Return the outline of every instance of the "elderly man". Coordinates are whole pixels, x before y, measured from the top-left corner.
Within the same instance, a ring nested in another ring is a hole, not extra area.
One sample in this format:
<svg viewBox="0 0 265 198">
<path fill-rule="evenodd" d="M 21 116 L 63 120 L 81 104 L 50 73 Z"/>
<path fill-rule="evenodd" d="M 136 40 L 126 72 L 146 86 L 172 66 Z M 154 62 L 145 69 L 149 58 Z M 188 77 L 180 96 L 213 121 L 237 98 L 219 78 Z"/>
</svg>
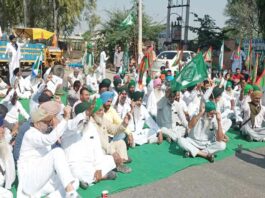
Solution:
<svg viewBox="0 0 265 198">
<path fill-rule="evenodd" d="M 185 156 L 190 156 L 194 157 L 199 156 L 205 158 L 212 163 L 214 162 L 214 153 L 224 150 L 226 147 L 226 142 L 227 140 L 224 133 L 222 123 L 221 113 L 216 111 L 216 104 L 211 101 L 205 103 L 201 102 L 200 110 L 198 114 L 192 117 L 191 121 L 189 123 L 189 127 L 190 131 L 187 137 L 178 139 L 178 145 L 186 151 Z"/>
<path fill-rule="evenodd" d="M 112 155 L 115 161 L 117 167 L 117 171 L 124 173 L 130 173 L 132 170 L 128 167 L 124 165 L 124 163 L 128 163 L 132 161 L 128 156 L 127 152 L 127 148 L 126 144 L 124 140 L 110 141 L 109 137 L 110 133 L 111 135 L 115 135 L 121 133 L 123 133 L 128 125 L 130 118 L 130 117 L 127 113 L 125 117 L 124 116 L 123 122 L 119 125 L 112 124 L 109 120 L 105 118 L 105 117 L 102 99 L 98 98 L 95 107 L 93 111 L 93 117 L 92 121 L 96 124 L 100 138 L 103 150 L 104 150 L 106 154 L 108 154 Z"/>
<path fill-rule="evenodd" d="M 133 93 L 132 98 L 132 103 L 133 127 L 133 132 L 134 142 L 139 145 L 141 145 L 147 143 L 156 143 L 160 144 L 163 140 L 162 131 L 153 119 L 147 110 L 142 104 L 143 97 L 144 93 L 139 91 L 137 91 Z"/>
<path fill-rule="evenodd" d="M 67 129 L 64 133 L 61 139 L 61 144 L 63 149 L 64 149 L 69 166 L 74 177 L 78 178 L 80 181 L 80 185 L 82 188 L 86 188 L 93 183 L 98 182 L 104 179 L 115 179 L 117 174 L 111 170 L 116 167 L 112 156 L 103 154 L 100 139 L 95 126 L 91 120 L 91 116 L 94 106 L 93 101 L 85 101 L 76 105 L 75 112 L 76 116 L 73 120 L 71 124 L 71 129 Z"/>
<path fill-rule="evenodd" d="M 147 105 L 146 106 L 149 113 L 155 118 L 157 117 L 157 104 L 161 99 L 164 95 L 164 91 L 161 89 L 162 83 L 160 78 L 158 78 L 153 81 L 153 85 L 154 89 L 153 90 L 150 94 L 147 101 Z"/>
<path fill-rule="evenodd" d="M 120 117 L 115 109 L 111 106 L 114 94 L 113 93 L 113 92 L 108 91 L 101 93 L 100 98 L 102 99 L 104 110 L 105 115 L 106 119 L 108 119 L 112 124 L 119 125 L 122 123 L 121 117 Z M 133 146 L 133 136 L 131 132 L 128 128 L 126 128 L 125 133 L 121 133 L 113 137 L 113 141 L 118 141 L 116 140 L 124 139 L 126 136 L 127 135 L 128 140 L 128 144 L 131 146 Z"/>
<path fill-rule="evenodd" d="M 260 91 L 254 91 L 251 95 L 251 102 L 248 103 L 243 106 L 243 116 L 244 114 L 243 123 L 241 129 L 242 133 L 248 137 L 246 138 L 250 141 L 254 140 L 259 141 L 264 141 L 265 139 L 265 128 L 263 124 L 264 124 L 265 118 L 265 107 L 261 105 L 262 92 Z"/>
<path fill-rule="evenodd" d="M 47 195 L 50 197 L 58 197 L 75 198 L 79 197 L 75 190 L 77 186 L 74 185 L 75 179 L 72 175 L 67 163 L 64 152 L 61 148 L 56 148 L 51 150 L 51 146 L 62 136 L 68 124 L 67 120 L 69 119 L 71 110 L 69 107 L 64 110 L 64 117 L 60 122 L 56 117 L 60 110 L 60 105 L 56 102 L 47 102 L 40 105 L 38 110 L 32 113 L 32 126 L 25 134 L 22 142 L 19 159 L 17 164 L 18 168 L 18 173 L 19 183 L 17 191 L 17 197 L 41 197 Z M 50 127 L 54 129 L 50 133 L 46 133 Z"/>
<path fill-rule="evenodd" d="M 15 166 L 13 157 L 12 152 L 12 148 L 10 144 L 9 145 L 10 139 L 9 129 L 4 128 L 3 124 L 5 116 L 7 112 L 7 108 L 3 105 L 0 105 L 0 197 L 7 198 L 13 198 L 12 192 L 10 191 L 12 183 L 15 181 L 15 174 L 16 176 L 15 170 Z"/>
</svg>

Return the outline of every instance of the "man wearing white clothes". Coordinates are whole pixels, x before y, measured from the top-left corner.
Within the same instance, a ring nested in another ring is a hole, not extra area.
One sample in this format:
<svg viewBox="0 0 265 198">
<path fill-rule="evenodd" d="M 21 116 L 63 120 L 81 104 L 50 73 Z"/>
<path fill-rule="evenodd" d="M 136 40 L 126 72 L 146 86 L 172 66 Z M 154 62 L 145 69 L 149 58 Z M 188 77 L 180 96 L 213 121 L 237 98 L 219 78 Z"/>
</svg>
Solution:
<svg viewBox="0 0 265 198">
<path fill-rule="evenodd" d="M 260 91 L 254 91 L 251 95 L 251 102 L 244 104 L 243 109 L 243 116 L 244 114 L 243 123 L 241 129 L 242 133 L 248 137 L 246 138 L 250 141 L 254 140 L 259 141 L 264 141 L 265 139 L 265 129 L 264 125 L 265 117 L 265 107 L 261 104 L 262 92 Z"/>
<path fill-rule="evenodd" d="M 147 109 L 151 115 L 155 118 L 157 117 L 157 104 L 161 99 L 164 95 L 164 93 L 162 89 L 161 90 L 162 83 L 160 78 L 158 78 L 153 81 L 153 85 L 154 89 L 153 90 L 150 94 L 147 101 L 147 106 L 146 104 Z"/>
<path fill-rule="evenodd" d="M 10 87 L 2 80 L 4 79 L 0 78 L 0 97 L 5 97 L 8 89 Z"/>
<path fill-rule="evenodd" d="M 12 153 L 12 148 L 10 144 L 9 145 L 11 135 L 8 129 L 4 128 L 3 123 L 5 115 L 7 112 L 7 110 L 5 106 L 1 105 L 0 108 L 0 197 L 3 198 L 13 198 L 12 192 L 10 191 L 12 183 L 15 181 L 15 174 L 16 176 L 15 170 L 15 166 L 14 159 Z"/>
<path fill-rule="evenodd" d="M 22 74 L 19 68 L 16 68 L 13 73 L 14 74 L 11 85 L 16 91 L 17 94 L 20 99 L 29 99 L 31 96 L 33 92 L 33 90 L 31 86 L 31 83 L 25 80 L 22 76 Z"/>
<path fill-rule="evenodd" d="M 116 179 L 116 173 L 109 172 L 116 167 L 114 161 L 113 157 L 109 155 L 105 155 L 102 150 L 99 136 L 97 130 L 95 126 L 91 121 L 90 116 L 93 110 L 93 102 L 83 101 L 85 102 L 80 103 L 75 107 L 75 111 L 76 117 L 73 119 L 76 121 L 71 124 L 71 130 L 66 130 L 62 137 L 61 141 L 62 147 L 65 152 L 67 161 L 74 176 L 80 180 L 82 187 L 86 188 L 85 187 L 95 182 L 97 182 L 103 179 Z M 109 177 L 110 175 L 115 177 Z"/>
<path fill-rule="evenodd" d="M 100 54 L 100 60 L 99 69 L 101 77 L 101 79 L 104 79 L 106 75 L 106 70 L 105 72 L 106 68 L 106 63 L 109 58 L 109 56 L 108 58 L 104 49 L 103 50 Z"/>
<path fill-rule="evenodd" d="M 9 60 L 9 80 L 10 84 L 13 76 L 13 73 L 14 69 L 19 68 L 20 66 L 21 53 L 20 51 L 22 46 L 23 46 L 27 43 L 17 43 L 16 41 L 16 37 L 14 35 L 10 35 L 9 37 L 10 43 L 8 43 L 6 49 L 5 54 L 8 54 Z"/>
<path fill-rule="evenodd" d="M 142 104 L 143 96 L 143 92 L 137 91 L 133 93 L 132 98 L 133 102 L 131 102 L 136 104 L 134 105 L 133 103 L 133 113 L 132 113 L 134 126 L 132 132 L 134 139 L 135 143 L 139 145 L 141 145 L 147 143 L 161 143 L 163 139 L 162 132 L 158 125 L 156 123 L 151 116 L 147 110 Z"/>
<path fill-rule="evenodd" d="M 194 157 L 199 156 L 205 158 L 212 163 L 214 162 L 214 153 L 224 150 L 226 147 L 226 142 L 227 140 L 224 131 L 223 132 L 221 113 L 216 111 L 216 106 L 211 100 L 205 104 L 202 101 L 200 108 L 199 114 L 192 117 L 191 121 L 189 123 L 189 127 L 190 131 L 188 137 L 184 138 L 178 138 L 178 145 L 187 152 L 185 154 L 186 157 L 190 156 Z"/>
<path fill-rule="evenodd" d="M 17 198 L 32 197 L 40 197 L 44 196 L 60 198 L 60 197 L 73 198 L 79 197 L 76 191 L 77 186 L 74 185 L 76 180 L 72 175 L 67 163 L 64 152 L 61 148 L 56 148 L 51 150 L 51 146 L 62 136 L 65 130 L 69 126 L 68 120 L 70 116 L 71 109 L 67 107 L 64 111 L 64 118 L 60 121 L 56 117 L 60 110 L 60 103 L 50 101 L 42 104 L 37 111 L 32 113 L 32 125 L 23 137 L 19 159 L 17 165 L 19 182 L 17 192 Z M 50 125 L 53 129 L 48 135 L 47 132 Z"/>
</svg>

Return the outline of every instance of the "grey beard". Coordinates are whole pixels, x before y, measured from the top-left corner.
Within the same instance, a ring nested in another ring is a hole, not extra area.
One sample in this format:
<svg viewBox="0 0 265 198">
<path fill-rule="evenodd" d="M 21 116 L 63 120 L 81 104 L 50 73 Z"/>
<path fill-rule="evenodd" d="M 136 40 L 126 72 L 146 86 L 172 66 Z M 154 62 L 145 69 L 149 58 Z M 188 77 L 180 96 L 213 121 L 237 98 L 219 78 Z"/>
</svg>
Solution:
<svg viewBox="0 0 265 198">
<path fill-rule="evenodd" d="M 0 158 L 4 161 L 6 161 L 8 158 L 10 150 L 10 147 L 8 143 L 4 140 L 0 141 Z"/>
</svg>

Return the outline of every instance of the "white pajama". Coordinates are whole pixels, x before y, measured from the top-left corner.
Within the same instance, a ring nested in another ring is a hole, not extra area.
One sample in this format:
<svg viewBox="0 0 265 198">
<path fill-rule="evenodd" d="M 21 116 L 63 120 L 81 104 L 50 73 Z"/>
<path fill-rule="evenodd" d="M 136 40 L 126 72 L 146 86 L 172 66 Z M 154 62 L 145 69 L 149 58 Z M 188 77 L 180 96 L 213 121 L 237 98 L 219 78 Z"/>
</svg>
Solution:
<svg viewBox="0 0 265 198">
<path fill-rule="evenodd" d="M 222 142 L 214 141 L 216 142 L 205 141 L 201 141 L 195 140 L 191 138 L 187 137 L 188 138 L 182 138 L 178 139 L 178 145 L 183 149 L 186 151 L 189 151 L 194 158 L 198 153 L 200 150 L 205 152 L 209 154 L 213 154 L 219 151 L 225 150 L 226 146 L 226 143 L 221 141 Z"/>
<path fill-rule="evenodd" d="M 18 164 L 18 173 L 19 183 L 17 193 L 18 198 L 34 196 L 36 195 L 43 196 L 43 194 L 37 194 L 43 191 L 44 193 L 48 189 L 44 189 L 45 185 L 52 179 L 51 184 L 55 188 L 52 190 L 57 190 L 65 188 L 69 183 L 75 181 L 75 178 L 73 177 L 66 161 L 65 154 L 61 148 L 57 148 L 50 150 L 52 145 L 59 139 L 64 132 L 67 126 L 67 121 L 63 119 L 52 132 L 48 134 L 44 134 L 33 127 L 30 127 L 23 137 Z M 57 187 L 57 179 L 61 186 L 62 187 Z"/>
</svg>

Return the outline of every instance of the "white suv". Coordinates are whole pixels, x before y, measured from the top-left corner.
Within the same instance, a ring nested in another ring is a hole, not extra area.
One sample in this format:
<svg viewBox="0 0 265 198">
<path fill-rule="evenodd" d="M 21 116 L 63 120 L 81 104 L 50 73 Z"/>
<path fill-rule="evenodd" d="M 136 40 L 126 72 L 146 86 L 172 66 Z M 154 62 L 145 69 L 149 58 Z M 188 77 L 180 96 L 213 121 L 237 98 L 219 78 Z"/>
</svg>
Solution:
<svg viewBox="0 0 265 198">
<path fill-rule="evenodd" d="M 173 71 L 174 71 L 178 70 L 178 66 L 172 66 L 178 57 L 178 53 L 181 51 L 176 51 L 177 50 L 173 51 L 164 51 L 159 54 L 156 59 L 152 68 L 152 71 L 155 72 L 159 72 L 161 66 L 165 66 L 167 61 L 168 61 L 169 69 Z M 182 63 L 186 64 L 191 61 L 191 60 L 196 54 L 195 52 L 191 51 L 183 51 L 183 54 L 181 62 Z"/>
</svg>

